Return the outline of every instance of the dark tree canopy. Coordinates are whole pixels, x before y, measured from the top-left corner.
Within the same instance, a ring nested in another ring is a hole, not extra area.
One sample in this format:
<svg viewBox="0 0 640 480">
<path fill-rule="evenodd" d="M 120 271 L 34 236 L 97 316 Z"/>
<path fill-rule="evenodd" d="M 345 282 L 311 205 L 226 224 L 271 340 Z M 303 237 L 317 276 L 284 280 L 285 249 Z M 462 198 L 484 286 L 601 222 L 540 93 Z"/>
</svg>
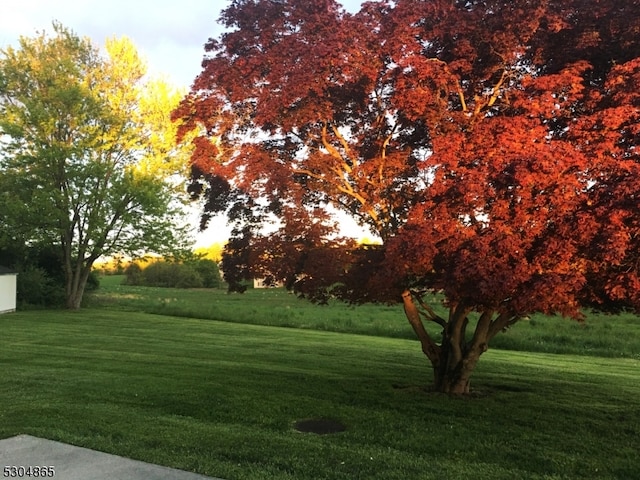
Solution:
<svg viewBox="0 0 640 480">
<path fill-rule="evenodd" d="M 470 373 L 492 337 L 531 312 L 557 313 L 578 318 L 584 305 L 603 309 L 640 308 L 640 215 L 638 211 L 640 116 L 640 1 L 533 0 L 487 1 L 409 0 L 366 2 L 358 13 L 348 14 L 333 0 L 233 1 L 220 18 L 229 31 L 207 43 L 202 72 L 174 116 L 184 120 L 183 132 L 199 131 L 192 160 L 192 194 L 206 198 L 203 222 L 212 214 L 226 212 L 236 227 L 226 255 L 237 276 L 271 273 L 299 292 L 321 300 L 331 293 L 353 301 L 403 301 L 407 316 L 433 366 L 437 390 L 454 393 L 468 392 Z M 335 209 L 349 214 L 382 239 L 381 246 L 360 247 L 337 236 L 330 214 Z M 450 315 L 442 319 L 422 301 L 421 292 L 442 290 Z M 436 339 L 424 328 L 424 320 L 442 325 L 442 339 Z M 261 227 L 269 220 L 276 222 L 268 232 Z"/>
</svg>

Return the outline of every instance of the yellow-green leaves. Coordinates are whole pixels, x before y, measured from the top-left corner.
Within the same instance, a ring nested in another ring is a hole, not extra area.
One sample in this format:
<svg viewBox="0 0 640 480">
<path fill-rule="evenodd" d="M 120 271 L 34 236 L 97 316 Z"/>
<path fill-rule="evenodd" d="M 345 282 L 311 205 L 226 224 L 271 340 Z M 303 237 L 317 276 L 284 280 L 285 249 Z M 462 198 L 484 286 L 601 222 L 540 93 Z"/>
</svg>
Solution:
<svg viewBox="0 0 640 480">
<path fill-rule="evenodd" d="M 105 133 L 105 140 L 114 145 L 120 145 L 130 154 L 123 156 L 130 169 L 137 175 L 151 175 L 156 178 L 161 178 L 176 186 L 183 184 L 191 148 L 186 140 L 178 144 L 176 140 L 177 124 L 171 121 L 171 113 L 178 104 L 184 93 L 173 87 L 162 79 L 148 78 L 145 61 L 139 55 L 130 39 L 125 37 L 118 39 L 108 39 L 105 46 L 106 57 L 99 70 L 94 73 L 93 81 L 110 110 L 117 118 L 119 126 Z"/>
<path fill-rule="evenodd" d="M 138 169 L 142 172 L 153 172 L 164 177 L 180 177 L 184 179 L 187 174 L 187 167 L 192 147 L 186 140 L 176 145 L 176 139 L 178 124 L 171 121 L 170 116 L 172 111 L 177 107 L 184 93 L 172 87 L 161 79 L 149 81 L 139 100 L 137 114 L 141 132 L 146 141 L 145 153 L 138 163 Z"/>
</svg>

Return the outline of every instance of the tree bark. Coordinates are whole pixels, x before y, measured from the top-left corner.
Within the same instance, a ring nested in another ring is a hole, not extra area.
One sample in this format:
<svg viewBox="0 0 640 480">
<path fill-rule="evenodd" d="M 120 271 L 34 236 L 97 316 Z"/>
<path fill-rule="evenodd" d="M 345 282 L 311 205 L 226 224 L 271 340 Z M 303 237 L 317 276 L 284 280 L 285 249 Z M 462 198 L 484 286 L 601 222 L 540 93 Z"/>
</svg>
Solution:
<svg viewBox="0 0 640 480">
<path fill-rule="evenodd" d="M 70 277 L 67 280 L 67 288 L 66 306 L 68 309 L 75 310 L 80 309 L 85 289 L 91 269 L 91 265 L 83 265 L 75 270 L 67 273 Z"/>
<path fill-rule="evenodd" d="M 440 346 L 433 340 L 425 328 L 418 309 L 413 300 L 411 292 L 405 291 L 402 295 L 405 313 L 413 329 L 421 343 L 423 353 L 427 356 L 432 365 L 434 374 L 433 387 L 435 391 L 455 395 L 470 394 L 470 377 L 475 368 L 480 357 L 488 348 L 489 333 L 493 324 L 492 319 L 493 311 L 483 311 L 478 321 L 473 337 L 470 341 L 466 341 L 466 329 L 469 322 L 467 315 L 472 310 L 463 304 L 451 304 L 449 319 L 443 325 L 440 318 L 431 318 L 434 314 L 426 316 L 444 327 L 442 333 L 442 339 Z M 496 322 L 503 319 L 499 316 Z"/>
</svg>

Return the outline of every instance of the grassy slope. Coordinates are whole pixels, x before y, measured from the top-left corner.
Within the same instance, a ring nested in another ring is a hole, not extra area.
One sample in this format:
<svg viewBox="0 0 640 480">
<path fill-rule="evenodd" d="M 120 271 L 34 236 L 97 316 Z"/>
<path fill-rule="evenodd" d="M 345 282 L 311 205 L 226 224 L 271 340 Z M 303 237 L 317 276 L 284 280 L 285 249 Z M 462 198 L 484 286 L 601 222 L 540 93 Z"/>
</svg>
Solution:
<svg viewBox="0 0 640 480">
<path fill-rule="evenodd" d="M 501 351 L 489 351 L 480 363 L 474 382 L 487 396 L 460 400 L 426 393 L 415 385 L 427 383 L 429 374 L 415 341 L 172 317 L 91 309 L 78 312 L 23 312 L 0 316 L 0 438 L 26 433 L 228 479 L 464 479 L 521 479 L 635 478 L 640 468 L 638 453 L 640 430 L 640 361 Z M 319 416 L 334 417 L 347 424 L 347 432 L 329 436 L 302 435 L 291 427 L 296 419 Z"/>
<path fill-rule="evenodd" d="M 244 295 L 235 294 L 229 295 L 223 290 L 202 289 L 194 290 L 122 286 L 123 275 L 102 277 L 100 291 L 89 296 L 89 304 L 101 308 L 133 311 L 252 324 L 268 325 L 411 339 L 415 336 L 398 305 L 385 306 L 374 305 L 351 306 L 336 301 L 327 306 L 318 306 L 297 298 L 282 289 L 250 289 Z M 491 343 L 491 348 L 536 352 L 621 357 L 640 359 L 640 322 L 634 314 L 611 316 L 591 313 L 583 324 L 563 318 L 534 315 L 530 321 L 522 321 L 505 333 L 497 336 Z M 432 304 L 445 318 L 447 314 L 436 299 L 432 299 Z M 437 337 L 439 327 L 431 323 L 428 327 Z"/>
</svg>

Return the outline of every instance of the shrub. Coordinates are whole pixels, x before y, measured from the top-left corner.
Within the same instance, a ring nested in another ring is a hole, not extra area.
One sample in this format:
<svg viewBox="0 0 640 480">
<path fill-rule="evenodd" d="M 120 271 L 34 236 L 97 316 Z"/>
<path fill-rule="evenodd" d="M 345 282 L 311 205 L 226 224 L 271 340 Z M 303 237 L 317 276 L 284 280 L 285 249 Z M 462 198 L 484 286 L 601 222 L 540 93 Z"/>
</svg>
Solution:
<svg viewBox="0 0 640 480">
<path fill-rule="evenodd" d="M 143 284 L 147 286 L 183 288 L 197 288 L 203 286 L 203 279 L 196 269 L 190 264 L 186 264 L 163 261 L 158 261 L 146 267 L 142 272 L 143 278 Z"/>
<path fill-rule="evenodd" d="M 202 286 L 206 288 L 219 288 L 222 286 L 222 282 L 219 269 L 217 264 L 215 261 L 208 259 L 200 259 L 192 263 L 193 267 L 202 279 Z"/>
<path fill-rule="evenodd" d="M 36 306 L 40 307 L 49 306 L 62 306 L 65 301 L 65 294 L 63 285 L 56 281 L 42 268 L 38 267 L 28 266 L 18 270 L 18 274 L 16 283 L 17 293 L 16 297 L 17 303 L 20 308 L 24 308 L 30 306 Z"/>
<path fill-rule="evenodd" d="M 200 259 L 182 263 L 161 260 L 153 263 L 147 266 L 143 269 L 136 263 L 131 263 L 125 270 L 126 279 L 124 284 L 131 285 L 138 285 L 158 287 L 183 288 L 198 288 L 202 287 L 213 288 L 221 286 L 221 280 L 219 270 L 216 263 L 207 259 Z"/>
<path fill-rule="evenodd" d="M 98 289 L 100 285 L 100 280 L 98 275 L 96 271 L 91 271 L 89 274 L 85 288 L 85 291 L 94 291 Z"/>
<path fill-rule="evenodd" d="M 203 280 L 200 274 L 192 266 L 185 264 L 173 264 L 177 267 L 176 272 L 176 281 L 174 286 L 178 288 L 198 288 L 203 286 Z"/>
<path fill-rule="evenodd" d="M 168 287 L 174 287 L 177 282 L 178 272 L 178 265 L 173 263 L 169 263 L 165 261 L 156 261 L 145 268 L 142 273 L 143 275 L 143 284 L 147 286 Z"/>
<path fill-rule="evenodd" d="M 144 279 L 141 267 L 137 263 L 131 262 L 126 268 L 124 272 L 126 277 L 124 283 L 128 285 L 144 285 Z"/>
</svg>

